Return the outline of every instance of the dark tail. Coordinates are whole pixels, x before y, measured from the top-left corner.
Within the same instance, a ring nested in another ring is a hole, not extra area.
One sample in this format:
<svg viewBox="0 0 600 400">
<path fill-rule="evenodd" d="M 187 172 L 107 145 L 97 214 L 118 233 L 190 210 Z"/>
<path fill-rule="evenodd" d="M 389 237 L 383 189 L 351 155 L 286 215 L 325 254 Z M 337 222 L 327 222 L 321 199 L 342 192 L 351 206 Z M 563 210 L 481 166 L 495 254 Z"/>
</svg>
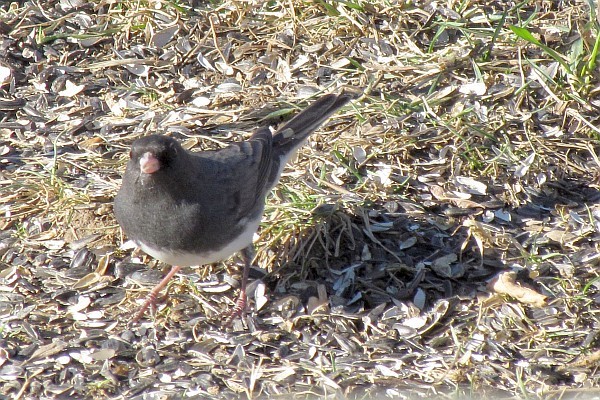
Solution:
<svg viewBox="0 0 600 400">
<path fill-rule="evenodd" d="M 305 139 L 341 107 L 355 97 L 353 94 L 344 93 L 339 95 L 335 94 L 329 94 L 321 97 L 297 115 L 277 131 L 273 137 L 273 143 L 274 155 L 287 161 L 288 155 L 291 156 L 298 147 L 304 143 Z"/>
</svg>

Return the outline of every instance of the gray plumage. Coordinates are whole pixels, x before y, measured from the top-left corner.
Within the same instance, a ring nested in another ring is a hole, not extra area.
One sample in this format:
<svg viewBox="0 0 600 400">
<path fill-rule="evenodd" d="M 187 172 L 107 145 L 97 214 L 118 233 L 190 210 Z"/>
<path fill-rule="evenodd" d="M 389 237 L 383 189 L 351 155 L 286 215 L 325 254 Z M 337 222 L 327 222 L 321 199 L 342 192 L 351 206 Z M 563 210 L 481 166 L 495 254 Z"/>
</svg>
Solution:
<svg viewBox="0 0 600 400">
<path fill-rule="evenodd" d="M 134 142 L 120 189 L 115 199 L 114 209 L 118 221 L 126 234 L 154 257 L 175 265 L 197 265 L 225 258 L 251 244 L 251 237 L 247 232 L 249 225 L 255 231 L 264 209 L 264 198 L 279 179 L 283 166 L 314 130 L 353 97 L 347 94 L 338 95 L 330 94 L 321 97 L 287 123 L 274 134 L 266 127 L 258 129 L 248 140 L 232 144 L 222 149 L 211 151 L 193 152 L 186 150 L 173 138 L 156 135 L 144 137 Z M 158 160 L 159 170 L 150 174 L 140 171 L 141 159 L 149 155 Z M 198 255 L 197 262 L 192 263 L 189 257 L 178 257 L 182 253 Z M 226 247 L 237 239 L 233 249 Z M 228 254 L 220 253 L 224 248 Z"/>
</svg>

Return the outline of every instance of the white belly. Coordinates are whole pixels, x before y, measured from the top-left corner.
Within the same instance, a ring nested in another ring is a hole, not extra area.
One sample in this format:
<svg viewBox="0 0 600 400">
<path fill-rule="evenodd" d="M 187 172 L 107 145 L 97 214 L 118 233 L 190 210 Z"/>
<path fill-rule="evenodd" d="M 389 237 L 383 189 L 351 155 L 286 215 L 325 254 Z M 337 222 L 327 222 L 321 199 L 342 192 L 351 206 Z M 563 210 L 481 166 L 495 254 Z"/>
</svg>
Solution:
<svg viewBox="0 0 600 400">
<path fill-rule="evenodd" d="M 260 215 L 256 220 L 250 221 L 243 219 L 239 224 L 247 224 L 246 228 L 231 242 L 222 248 L 217 250 L 202 253 L 170 252 L 164 249 L 157 249 L 142 243 L 137 243 L 144 252 L 157 259 L 170 265 L 183 266 L 194 266 L 208 264 L 220 261 L 228 258 L 246 247 L 252 243 L 254 234 L 258 229 L 260 222 Z"/>
</svg>

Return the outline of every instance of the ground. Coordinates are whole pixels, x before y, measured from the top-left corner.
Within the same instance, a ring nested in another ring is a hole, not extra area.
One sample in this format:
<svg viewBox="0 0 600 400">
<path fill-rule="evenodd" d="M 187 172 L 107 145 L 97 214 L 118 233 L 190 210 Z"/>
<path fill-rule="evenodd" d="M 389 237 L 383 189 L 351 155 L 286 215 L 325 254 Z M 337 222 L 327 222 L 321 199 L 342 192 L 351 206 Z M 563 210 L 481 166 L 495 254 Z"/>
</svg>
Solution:
<svg viewBox="0 0 600 400">
<path fill-rule="evenodd" d="M 301 1 L 52 0 L 0 2 L 0 193 L 3 215 L 0 221 L 0 398 L 336 398 L 518 397 L 529 398 L 589 398 L 600 395 L 598 236 L 600 229 L 598 56 L 600 28 L 594 2 L 576 1 L 346 1 Z M 170 284 L 155 313 L 131 325 L 130 319 L 151 286 L 169 269 L 128 245 L 114 218 L 112 204 L 133 140 L 152 132 L 174 136 L 195 152 L 244 139 L 259 125 L 277 125 L 324 93 L 347 90 L 361 94 L 313 135 L 270 196 L 258 238 L 248 314 L 226 327 L 221 318 L 232 307 L 240 280 L 239 260 L 234 257 L 216 265 L 188 268 Z"/>
</svg>

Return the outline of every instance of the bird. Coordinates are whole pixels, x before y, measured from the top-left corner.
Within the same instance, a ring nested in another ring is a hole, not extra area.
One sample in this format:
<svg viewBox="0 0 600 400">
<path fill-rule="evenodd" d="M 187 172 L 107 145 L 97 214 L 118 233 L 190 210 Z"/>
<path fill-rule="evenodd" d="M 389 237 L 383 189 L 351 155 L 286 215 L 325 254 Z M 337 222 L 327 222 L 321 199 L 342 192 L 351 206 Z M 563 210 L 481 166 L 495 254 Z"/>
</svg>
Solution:
<svg viewBox="0 0 600 400">
<path fill-rule="evenodd" d="M 114 199 L 114 213 L 123 232 L 143 251 L 154 258 L 170 265 L 171 269 L 149 293 L 144 302 L 130 322 L 137 322 L 149 307 L 155 308 L 157 296 L 175 274 L 184 266 L 206 265 L 224 260 L 237 253 L 241 255 L 243 266 L 239 295 L 226 321 L 230 321 L 243 314 L 247 301 L 246 291 L 249 271 L 254 255 L 253 238 L 259 227 L 264 210 L 266 197 L 279 180 L 284 167 L 312 133 L 339 109 L 355 97 L 350 92 L 324 94 L 274 132 L 267 126 L 260 127 L 246 140 L 233 143 L 220 149 L 194 152 L 183 148 L 177 140 L 169 136 L 152 134 L 135 140 L 132 145 L 121 185 Z"/>
</svg>

